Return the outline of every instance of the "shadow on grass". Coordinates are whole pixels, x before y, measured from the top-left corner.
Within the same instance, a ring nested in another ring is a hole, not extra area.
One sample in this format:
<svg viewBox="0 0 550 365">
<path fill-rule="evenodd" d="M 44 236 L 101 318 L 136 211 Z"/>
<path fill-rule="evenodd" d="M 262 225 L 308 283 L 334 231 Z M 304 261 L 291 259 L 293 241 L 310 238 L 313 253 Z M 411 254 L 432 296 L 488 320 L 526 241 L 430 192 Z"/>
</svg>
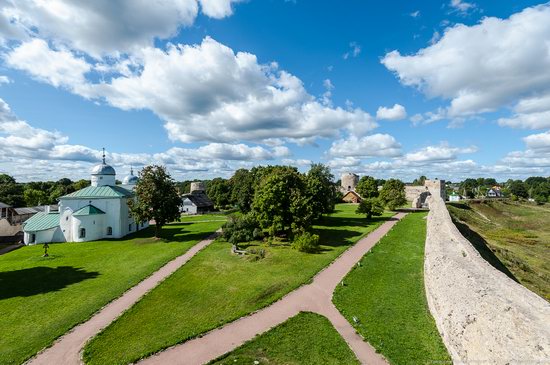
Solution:
<svg viewBox="0 0 550 365">
<path fill-rule="evenodd" d="M 488 245 L 486 240 L 480 235 L 476 232 L 470 229 L 469 226 L 454 219 L 453 218 L 453 222 L 463 236 L 471 242 L 474 247 L 485 260 L 492 266 L 506 275 L 513 280 L 519 283 L 518 279 L 509 270 L 498 258 L 491 250 Z"/>
<path fill-rule="evenodd" d="M 81 268 L 76 268 L 68 266 L 54 267 L 56 268 L 46 267 L 36 267 L 18 270 L 4 272 L 0 272 L 0 300 L 15 297 L 26 297 L 58 291 L 70 285 L 90 279 L 93 279 L 101 275 L 97 272 L 88 272 Z"/>
</svg>

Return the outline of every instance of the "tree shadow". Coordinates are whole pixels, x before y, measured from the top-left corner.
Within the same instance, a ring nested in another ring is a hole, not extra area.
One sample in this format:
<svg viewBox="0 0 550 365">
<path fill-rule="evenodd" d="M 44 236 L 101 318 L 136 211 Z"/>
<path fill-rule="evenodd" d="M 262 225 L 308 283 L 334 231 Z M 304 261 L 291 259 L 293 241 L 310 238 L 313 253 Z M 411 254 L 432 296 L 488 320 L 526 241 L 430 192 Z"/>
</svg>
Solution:
<svg viewBox="0 0 550 365">
<path fill-rule="evenodd" d="M 474 247 L 485 260 L 492 266 L 506 275 L 511 279 L 519 283 L 518 279 L 512 273 L 498 258 L 489 247 L 486 240 L 480 235 L 476 232 L 472 230 L 469 226 L 454 219 L 453 218 L 453 222 L 463 236 L 471 242 Z"/>
<path fill-rule="evenodd" d="M 90 279 L 94 279 L 100 275 L 99 272 L 88 272 L 81 268 L 76 268 L 69 266 L 62 266 L 58 267 L 36 267 L 18 270 L 4 272 L 0 272 L 0 300 L 16 297 L 26 297 L 58 291 L 70 285 Z"/>
</svg>

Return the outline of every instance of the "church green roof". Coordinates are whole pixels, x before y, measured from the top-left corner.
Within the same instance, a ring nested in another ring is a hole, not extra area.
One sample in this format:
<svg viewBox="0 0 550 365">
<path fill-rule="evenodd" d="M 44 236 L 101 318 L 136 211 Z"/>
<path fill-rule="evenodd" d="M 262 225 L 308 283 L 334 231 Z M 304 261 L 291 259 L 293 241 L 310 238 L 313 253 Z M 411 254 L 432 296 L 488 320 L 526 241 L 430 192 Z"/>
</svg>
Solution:
<svg viewBox="0 0 550 365">
<path fill-rule="evenodd" d="M 59 217 L 60 217 L 59 213 L 52 213 L 38 212 L 30 218 L 24 223 L 24 231 L 27 232 L 41 231 L 53 228 L 59 226 Z"/>
<path fill-rule="evenodd" d="M 109 186 L 90 186 L 61 197 L 60 199 L 80 199 L 103 198 L 117 198 L 130 197 L 134 196 L 133 192 L 119 186 Z"/>
<path fill-rule="evenodd" d="M 94 206 L 90 204 L 89 204 L 80 209 L 73 213 L 73 216 L 83 216 L 92 215 L 105 214 L 105 212 Z"/>
</svg>

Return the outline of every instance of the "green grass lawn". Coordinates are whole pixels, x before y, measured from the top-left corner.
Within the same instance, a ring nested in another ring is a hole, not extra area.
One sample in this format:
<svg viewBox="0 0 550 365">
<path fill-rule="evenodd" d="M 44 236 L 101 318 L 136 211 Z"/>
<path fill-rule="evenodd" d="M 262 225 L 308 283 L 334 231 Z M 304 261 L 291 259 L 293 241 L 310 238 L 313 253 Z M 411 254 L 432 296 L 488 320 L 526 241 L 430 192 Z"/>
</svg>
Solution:
<svg viewBox="0 0 550 365">
<path fill-rule="evenodd" d="M 426 228 L 425 213 L 410 213 L 389 232 L 361 261 L 361 266 L 356 266 L 344 279 L 345 286 L 338 286 L 334 294 L 333 300 L 336 306 L 361 335 L 393 364 L 409 364 L 450 363 L 450 358 L 447 353 L 428 308 L 424 290 L 423 269 Z M 352 317 L 359 319 L 357 325 Z"/>
<path fill-rule="evenodd" d="M 152 240 L 153 228 L 146 229 L 124 239 L 81 243 L 70 243 L 50 244 L 50 257 L 44 259 L 42 245 L 28 246 L 0 256 L 0 364 L 20 364 L 77 324 L 82 322 L 106 304 L 149 275 L 165 263 L 188 250 L 195 243 L 209 235 L 221 226 L 221 222 L 208 223 L 179 223 L 166 226 L 163 230 L 163 240 Z"/>
<path fill-rule="evenodd" d="M 180 219 L 183 222 L 193 222 L 200 221 L 198 222 L 209 221 L 224 221 L 227 219 L 227 215 L 221 213 L 217 214 L 213 214 L 211 213 L 210 214 L 194 215 L 182 215 Z"/>
<path fill-rule="evenodd" d="M 321 364 L 332 365 L 360 364 L 352 351 L 327 319 L 320 315 L 307 312 L 302 312 L 269 331 L 246 343 L 233 351 L 210 363 L 212 365 L 253 364 L 257 360 L 259 364 L 286 365 Z"/>
<path fill-rule="evenodd" d="M 484 258 L 494 266 L 550 302 L 550 204 L 539 206 L 533 204 L 508 201 L 486 201 L 482 203 L 471 203 L 449 204 L 448 208 L 460 231 L 478 250 Z"/>
<path fill-rule="evenodd" d="M 315 230 L 320 236 L 321 252 L 314 254 L 301 253 L 285 245 L 266 247 L 258 242 L 251 243 L 248 248 L 265 248 L 266 258 L 252 261 L 251 256 L 238 256 L 230 254 L 230 244 L 219 240 L 202 251 L 188 263 L 156 288 L 88 344 L 84 352 L 85 361 L 90 364 L 126 364 L 178 343 L 183 342 L 265 306 L 308 281 L 320 270 L 331 262 L 347 248 L 365 234 L 379 226 L 389 215 L 369 221 L 355 214 L 356 205 L 338 205 L 336 213 L 323 218 Z"/>
</svg>

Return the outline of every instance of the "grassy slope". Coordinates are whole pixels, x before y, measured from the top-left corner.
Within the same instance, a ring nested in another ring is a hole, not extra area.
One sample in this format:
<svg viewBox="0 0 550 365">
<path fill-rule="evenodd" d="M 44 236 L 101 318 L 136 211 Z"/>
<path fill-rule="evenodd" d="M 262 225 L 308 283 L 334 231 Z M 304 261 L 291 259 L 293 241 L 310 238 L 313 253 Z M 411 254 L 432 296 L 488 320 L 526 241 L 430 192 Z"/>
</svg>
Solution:
<svg viewBox="0 0 550 365">
<path fill-rule="evenodd" d="M 430 314 L 425 296 L 423 277 L 424 247 L 426 226 L 424 213 L 414 213 L 407 216 L 392 229 L 361 261 L 361 266 L 354 268 L 344 280 L 345 286 L 339 286 L 334 293 L 333 301 L 350 323 L 354 323 L 353 316 L 360 320 L 355 326 L 358 332 L 393 364 L 421 364 L 451 361 L 441 340 L 434 321 Z"/>
<path fill-rule="evenodd" d="M 336 214 L 324 218 L 316 230 L 321 237 L 322 251 L 317 254 L 301 253 L 286 246 L 264 247 L 267 253 L 264 259 L 254 261 L 230 254 L 230 244 L 220 241 L 213 243 L 155 289 L 93 340 L 85 349 L 84 358 L 90 364 L 125 364 L 196 336 L 265 306 L 280 298 L 285 294 L 307 282 L 321 269 L 331 262 L 348 247 L 366 233 L 377 227 L 385 218 L 377 219 L 367 224 L 366 219 L 355 214 L 356 205 L 338 205 Z M 254 242 L 251 246 L 262 246 Z"/>
<path fill-rule="evenodd" d="M 217 360 L 210 363 L 211 365 L 234 364 L 252 364 L 257 361 L 261 364 L 283 365 L 322 364 L 330 365 L 359 364 L 358 360 L 345 342 L 327 319 L 320 315 L 306 312 L 299 314 L 264 334 L 248 342 Z"/>
<path fill-rule="evenodd" d="M 455 204 L 447 206 L 454 219 L 459 221 L 458 227 L 473 244 L 494 254 L 499 260 L 487 260 L 505 273 L 509 271 L 517 280 L 531 290 L 550 301 L 550 205 L 538 206 L 532 204 L 500 201 L 493 201 L 482 204 Z M 505 268 L 497 267 L 503 264 Z M 466 228 L 459 223 L 466 224 Z"/>
<path fill-rule="evenodd" d="M 90 317 L 96 311 L 150 274 L 169 260 L 183 253 L 198 241 L 216 230 L 221 224 L 220 222 L 191 224 L 185 223 L 170 225 L 164 228 L 165 240 L 155 241 L 151 240 L 152 228 L 141 231 L 126 239 L 83 243 L 50 244 L 50 257 L 42 258 L 43 250 L 42 245 L 25 247 L 7 254 L 0 256 L 0 358 L 0 364 L 19 364 L 53 341 L 72 327 Z"/>
</svg>

